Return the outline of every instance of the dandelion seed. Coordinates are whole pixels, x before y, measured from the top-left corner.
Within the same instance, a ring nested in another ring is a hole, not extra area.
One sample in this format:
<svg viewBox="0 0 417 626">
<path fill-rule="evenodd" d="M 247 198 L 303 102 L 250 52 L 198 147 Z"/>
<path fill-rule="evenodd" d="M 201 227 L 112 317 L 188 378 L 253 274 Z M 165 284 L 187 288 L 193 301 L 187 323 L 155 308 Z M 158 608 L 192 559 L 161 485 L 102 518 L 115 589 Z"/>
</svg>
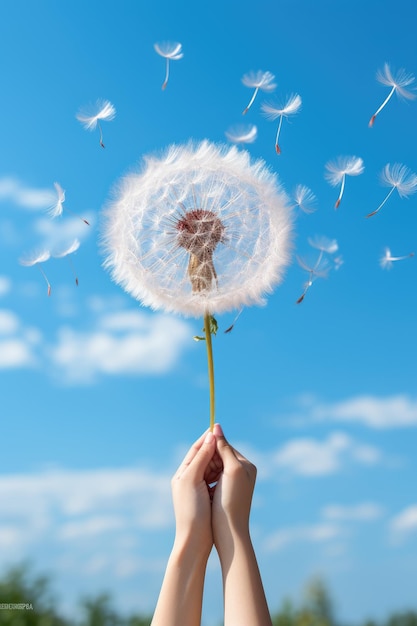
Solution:
<svg viewBox="0 0 417 626">
<path fill-rule="evenodd" d="M 324 256 L 326 254 L 333 255 L 339 250 L 338 243 L 335 239 L 330 239 L 324 236 L 317 235 L 314 237 L 309 237 L 308 240 L 309 245 L 319 250 L 319 254 L 314 264 L 310 264 L 300 257 L 297 257 L 297 261 L 302 268 L 309 273 L 309 277 L 304 286 L 304 290 L 300 298 L 295 302 L 298 304 L 302 302 L 307 292 L 311 287 L 314 281 L 318 278 L 326 278 L 330 269 L 328 258 Z"/>
<path fill-rule="evenodd" d="M 283 118 L 291 115 L 295 115 L 300 109 L 302 102 L 301 97 L 297 94 L 292 94 L 288 99 L 284 106 L 278 107 L 268 103 L 262 103 L 261 108 L 268 120 L 275 120 L 279 118 L 278 126 L 275 141 L 275 149 L 277 154 L 282 153 L 279 144 L 279 139 Z"/>
<path fill-rule="evenodd" d="M 281 280 L 289 259 L 292 224 L 292 211 L 287 198 L 276 178 L 261 161 L 251 162 L 249 154 L 234 147 L 217 146 L 206 141 L 197 145 L 173 146 L 160 158 L 147 157 L 143 173 L 127 175 L 119 189 L 118 197 L 107 207 L 103 242 L 106 255 L 104 264 L 111 272 L 114 280 L 143 304 L 153 308 L 204 318 L 210 388 L 210 427 L 214 422 L 214 381 L 211 339 L 213 314 L 264 302 L 264 298 Z"/>
<path fill-rule="evenodd" d="M 416 94 L 409 90 L 405 89 L 407 87 L 411 85 L 415 80 L 415 78 L 412 74 L 406 73 L 404 69 L 400 69 L 394 77 L 391 71 L 389 64 L 385 62 L 383 70 L 378 70 L 377 75 L 377 80 L 384 85 L 391 87 L 391 89 L 387 97 L 381 105 L 371 117 L 369 123 L 369 127 L 372 127 L 375 121 L 377 116 L 387 104 L 395 92 L 400 97 L 411 100 L 416 98 Z"/>
<path fill-rule="evenodd" d="M 316 197 L 314 193 L 307 187 L 300 184 L 296 186 L 293 196 L 295 202 L 295 206 L 298 206 L 303 212 L 308 214 L 312 213 L 317 209 L 313 206 L 316 201 Z"/>
<path fill-rule="evenodd" d="M 406 166 L 396 163 L 392 165 L 388 163 L 384 167 L 380 175 L 381 184 L 385 186 L 391 187 L 391 189 L 378 207 L 366 216 L 368 218 L 377 214 L 385 204 L 396 189 L 401 199 L 402 198 L 407 198 L 417 191 L 417 175 L 409 170 Z"/>
<path fill-rule="evenodd" d="M 224 332 L 225 334 L 229 334 L 233 329 L 236 323 L 243 311 L 243 309 L 241 309 L 235 317 L 232 323 Z"/>
<path fill-rule="evenodd" d="M 335 204 L 335 210 L 339 207 L 344 192 L 345 184 L 345 179 L 347 175 L 352 176 L 356 176 L 362 174 L 364 170 L 363 160 L 360 157 L 353 156 L 349 157 L 339 157 L 336 161 L 328 162 L 325 166 L 327 170 L 325 173 L 325 178 L 332 186 L 336 186 L 340 184 L 340 192 L 337 200 Z"/>
<path fill-rule="evenodd" d="M 343 257 L 340 255 L 334 258 L 334 266 L 335 270 L 338 270 L 344 263 Z"/>
<path fill-rule="evenodd" d="M 100 134 L 99 138 L 100 146 L 104 148 L 102 128 L 100 122 L 101 121 L 110 121 L 114 119 L 116 114 L 116 110 L 112 103 L 106 100 L 98 100 L 96 104 L 92 107 L 89 107 L 78 112 L 76 117 L 83 125 L 88 130 L 94 131 L 97 126 Z"/>
<path fill-rule="evenodd" d="M 54 258 L 67 258 L 74 276 L 77 287 L 79 283 L 78 278 L 71 260 L 70 255 L 77 251 L 80 246 L 80 241 L 76 238 L 70 245 L 63 249 L 53 254 Z"/>
<path fill-rule="evenodd" d="M 58 182 L 54 182 L 54 186 L 57 194 L 57 200 L 48 210 L 49 215 L 53 218 L 55 218 L 62 215 L 64 207 L 65 197 L 65 191 Z M 90 225 L 88 221 L 72 211 L 66 207 L 65 208 L 66 210 L 80 218 L 85 224 Z"/>
<path fill-rule="evenodd" d="M 41 273 L 47 285 L 47 295 L 50 296 L 51 294 L 51 286 L 49 281 L 41 265 L 43 263 L 47 261 L 50 257 L 50 253 L 47 249 L 41 252 L 28 257 L 20 259 L 20 264 L 27 267 L 36 266 Z"/>
<path fill-rule="evenodd" d="M 297 261 L 301 268 L 308 272 L 308 279 L 304 285 L 304 290 L 300 297 L 296 300 L 296 304 L 300 304 L 304 299 L 308 291 L 311 287 L 317 278 L 327 278 L 329 270 L 329 266 L 328 259 L 323 257 L 321 252 L 314 264 L 310 264 L 301 257 L 297 256 Z"/>
<path fill-rule="evenodd" d="M 254 125 L 242 126 L 244 125 L 238 125 L 229 129 L 225 134 L 228 140 L 233 143 L 240 144 L 247 144 L 252 143 L 256 140 L 257 136 L 257 127 Z"/>
<path fill-rule="evenodd" d="M 154 46 L 155 51 L 166 60 L 166 70 L 165 77 L 164 81 L 162 85 L 162 90 L 165 90 L 167 86 L 169 78 L 170 61 L 174 60 L 178 60 L 183 57 L 182 48 L 182 44 L 177 42 L 172 43 L 170 42 L 166 42 L 162 43 L 155 43 Z"/>
<path fill-rule="evenodd" d="M 416 253 L 412 252 L 403 256 L 392 256 L 390 249 L 387 246 L 384 251 L 384 255 L 380 258 L 380 266 L 385 269 L 391 269 L 393 262 L 399 261 L 414 257 Z"/>
<path fill-rule="evenodd" d="M 315 237 L 309 237 L 308 242 L 311 246 L 321 251 L 321 253 L 334 254 L 338 249 L 338 244 L 337 240 L 328 238 L 324 236 L 320 235 L 316 235 Z"/>
<path fill-rule="evenodd" d="M 242 81 L 245 86 L 252 88 L 254 88 L 254 92 L 248 104 L 244 110 L 242 114 L 246 114 L 252 105 L 257 95 L 259 90 L 267 92 L 272 92 L 276 88 L 276 84 L 274 83 L 275 77 L 271 72 L 267 71 L 266 72 L 260 71 L 255 72 L 250 72 L 246 74 L 242 77 Z"/>
</svg>

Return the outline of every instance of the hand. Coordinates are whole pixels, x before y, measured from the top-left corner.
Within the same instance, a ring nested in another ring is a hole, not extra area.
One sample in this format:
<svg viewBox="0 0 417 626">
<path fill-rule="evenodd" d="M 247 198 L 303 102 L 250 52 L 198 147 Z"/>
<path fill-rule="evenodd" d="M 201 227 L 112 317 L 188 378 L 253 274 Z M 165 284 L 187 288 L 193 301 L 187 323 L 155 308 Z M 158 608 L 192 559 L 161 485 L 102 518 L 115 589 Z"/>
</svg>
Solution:
<svg viewBox="0 0 417 626">
<path fill-rule="evenodd" d="M 212 522 L 214 541 L 218 550 L 228 543 L 234 534 L 245 536 L 249 533 L 249 518 L 256 477 L 256 467 L 226 441 L 220 425 L 216 424 L 214 428 L 214 434 L 216 438 L 218 457 L 217 466 L 220 460 L 224 468 L 219 475 L 218 482 L 214 489 L 212 508 Z"/>
<path fill-rule="evenodd" d="M 216 439 L 212 432 L 205 432 L 192 446 L 172 479 L 171 483 L 176 523 L 176 542 L 183 546 L 187 546 L 204 553 L 209 554 L 213 544 L 213 538 L 211 520 L 211 508 L 212 488 L 210 484 L 218 480 L 222 467 L 222 463 L 216 451 Z"/>
</svg>

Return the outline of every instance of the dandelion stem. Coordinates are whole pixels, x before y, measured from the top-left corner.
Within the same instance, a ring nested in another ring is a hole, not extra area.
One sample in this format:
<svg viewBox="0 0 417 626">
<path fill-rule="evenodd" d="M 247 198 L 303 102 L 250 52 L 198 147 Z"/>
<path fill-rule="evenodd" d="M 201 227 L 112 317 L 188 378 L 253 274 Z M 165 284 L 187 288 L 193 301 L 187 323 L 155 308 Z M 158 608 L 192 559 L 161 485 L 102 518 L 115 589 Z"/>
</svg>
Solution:
<svg viewBox="0 0 417 626">
<path fill-rule="evenodd" d="M 166 58 L 166 72 L 164 81 L 162 85 L 162 90 L 165 90 L 167 86 L 169 78 L 169 58 Z"/>
<path fill-rule="evenodd" d="M 337 209 L 340 205 L 342 197 L 344 192 L 345 182 L 345 175 L 343 175 L 341 183 L 340 191 L 339 196 L 335 204 L 335 207 L 333 208 Z"/>
<path fill-rule="evenodd" d="M 368 218 L 377 214 L 387 201 L 392 194 L 396 187 L 394 185 L 392 188 L 384 199 L 378 207 L 377 209 L 366 215 L 366 218 Z"/>
<path fill-rule="evenodd" d="M 259 87 L 256 87 L 250 101 L 242 113 L 244 115 L 246 114 L 252 105 L 256 97 L 259 90 Z"/>
<path fill-rule="evenodd" d="M 211 315 L 207 312 L 204 317 L 204 326 L 206 343 L 208 363 L 209 388 L 210 392 L 210 431 L 213 431 L 215 419 L 215 392 L 214 373 L 214 369 L 211 332 Z"/>
<path fill-rule="evenodd" d="M 283 116 L 281 114 L 276 135 L 275 144 L 275 149 L 277 154 L 281 154 L 281 150 L 279 144 L 279 137 L 282 125 Z"/>
<path fill-rule="evenodd" d="M 369 122 L 369 127 L 372 127 L 378 114 L 379 114 L 389 101 L 394 93 L 396 89 L 396 85 L 394 85 L 391 90 L 389 94 L 382 104 L 372 116 Z"/>
</svg>

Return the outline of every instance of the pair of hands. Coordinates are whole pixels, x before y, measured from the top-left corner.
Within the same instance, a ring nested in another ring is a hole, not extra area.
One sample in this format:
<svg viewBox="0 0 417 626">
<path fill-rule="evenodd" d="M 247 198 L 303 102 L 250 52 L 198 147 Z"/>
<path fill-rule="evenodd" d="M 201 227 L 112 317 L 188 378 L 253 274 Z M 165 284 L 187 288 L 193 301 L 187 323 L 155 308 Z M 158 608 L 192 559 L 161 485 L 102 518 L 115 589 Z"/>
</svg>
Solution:
<svg viewBox="0 0 417 626">
<path fill-rule="evenodd" d="M 171 481 L 176 524 L 176 541 L 208 556 L 214 543 L 219 553 L 236 536 L 248 535 L 249 531 L 249 518 L 252 498 L 256 477 L 256 467 L 228 443 L 219 424 L 215 424 L 213 432 L 205 432 L 191 447 Z"/>
</svg>

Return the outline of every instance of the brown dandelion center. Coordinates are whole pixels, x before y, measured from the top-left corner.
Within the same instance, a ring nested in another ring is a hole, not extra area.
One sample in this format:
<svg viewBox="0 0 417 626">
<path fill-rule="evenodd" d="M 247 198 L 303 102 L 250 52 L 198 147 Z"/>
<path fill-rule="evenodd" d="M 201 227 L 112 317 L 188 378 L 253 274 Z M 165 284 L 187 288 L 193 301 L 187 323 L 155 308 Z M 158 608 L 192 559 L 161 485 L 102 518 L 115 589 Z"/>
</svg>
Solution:
<svg viewBox="0 0 417 626">
<path fill-rule="evenodd" d="M 184 248 L 190 255 L 188 270 L 193 292 L 198 292 L 210 290 L 213 282 L 217 277 L 213 262 L 213 254 L 217 244 L 221 242 L 224 236 L 225 228 L 220 219 L 211 211 L 203 209 L 196 209 L 185 212 L 176 224 L 178 245 Z"/>
</svg>

